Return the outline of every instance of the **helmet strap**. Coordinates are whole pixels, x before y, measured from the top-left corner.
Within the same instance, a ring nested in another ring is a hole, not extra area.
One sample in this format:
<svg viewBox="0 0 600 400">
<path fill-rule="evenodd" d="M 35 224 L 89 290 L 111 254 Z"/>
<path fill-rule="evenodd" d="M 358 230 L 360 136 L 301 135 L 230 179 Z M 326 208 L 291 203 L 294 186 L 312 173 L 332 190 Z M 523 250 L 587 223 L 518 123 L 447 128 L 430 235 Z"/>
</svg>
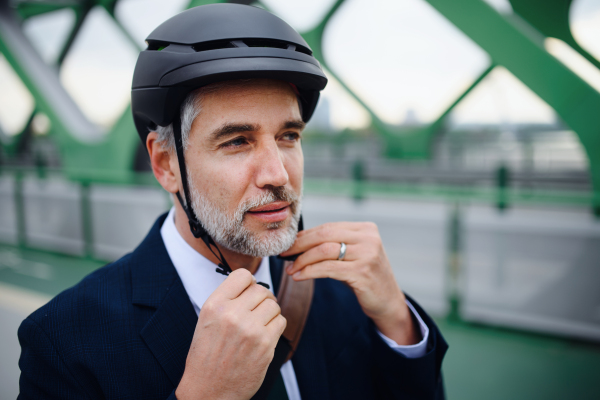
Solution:
<svg viewBox="0 0 600 400">
<path fill-rule="evenodd" d="M 172 124 L 176 149 L 182 184 L 185 200 L 184 202 L 179 191 L 176 195 L 182 207 L 188 218 L 191 232 L 195 238 L 201 238 L 219 262 L 216 272 L 220 273 L 227 276 L 233 271 L 228 264 L 217 245 L 199 221 L 191 208 L 192 204 L 187 181 L 187 171 L 184 156 L 184 150 L 181 132 L 181 121 L 179 113 L 177 112 Z"/>
</svg>

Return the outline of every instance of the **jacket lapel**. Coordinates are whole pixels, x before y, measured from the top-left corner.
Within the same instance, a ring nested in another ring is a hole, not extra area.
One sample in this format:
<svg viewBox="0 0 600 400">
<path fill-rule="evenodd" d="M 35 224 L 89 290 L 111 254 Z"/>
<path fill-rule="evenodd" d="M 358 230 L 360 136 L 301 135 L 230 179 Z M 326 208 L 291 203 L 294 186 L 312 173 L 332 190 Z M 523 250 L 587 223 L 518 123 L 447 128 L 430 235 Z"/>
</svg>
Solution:
<svg viewBox="0 0 600 400">
<path fill-rule="evenodd" d="M 195 312 L 181 281 L 177 281 L 170 289 L 164 301 L 140 333 L 142 338 L 167 374 L 174 386 L 178 385 L 183 374 L 188 353 L 193 337 L 197 320 Z"/>
<path fill-rule="evenodd" d="M 310 312 L 301 338 L 297 349 L 291 361 L 293 366 L 302 398 L 307 399 L 315 399 L 326 400 L 330 398 L 329 393 L 328 380 L 326 367 L 324 356 L 323 344 L 316 313 L 313 311 L 324 305 L 316 304 L 317 297 L 314 297 Z M 270 269 L 275 293 L 277 293 L 279 288 L 279 281 L 283 272 L 283 260 L 276 257 L 270 257 Z M 318 282 L 316 282 L 315 290 L 318 290 Z"/>
<path fill-rule="evenodd" d="M 143 242 L 135 251 L 132 257 L 132 303 L 141 306 L 155 308 L 155 312 L 140 332 L 141 337 L 166 373 L 174 386 L 178 385 L 183 373 L 188 352 L 191 344 L 197 321 L 197 317 L 183 285 L 168 255 L 160 234 L 160 229 L 166 217 L 166 213 L 158 219 Z"/>
</svg>

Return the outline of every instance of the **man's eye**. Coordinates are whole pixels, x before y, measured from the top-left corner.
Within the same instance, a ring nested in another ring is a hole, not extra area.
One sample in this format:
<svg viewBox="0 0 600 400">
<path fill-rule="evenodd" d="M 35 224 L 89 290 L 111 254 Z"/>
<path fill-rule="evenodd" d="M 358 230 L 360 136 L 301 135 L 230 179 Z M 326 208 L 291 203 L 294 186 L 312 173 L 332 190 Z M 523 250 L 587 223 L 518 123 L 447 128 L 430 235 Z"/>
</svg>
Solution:
<svg viewBox="0 0 600 400">
<path fill-rule="evenodd" d="M 288 132 L 290 133 L 286 133 L 283 137 L 285 140 L 294 141 L 300 139 L 300 135 L 298 133 L 294 132 Z"/>
<path fill-rule="evenodd" d="M 246 139 L 242 137 L 240 137 L 232 140 L 223 144 L 222 147 L 238 147 L 243 145 L 246 143 Z"/>
</svg>

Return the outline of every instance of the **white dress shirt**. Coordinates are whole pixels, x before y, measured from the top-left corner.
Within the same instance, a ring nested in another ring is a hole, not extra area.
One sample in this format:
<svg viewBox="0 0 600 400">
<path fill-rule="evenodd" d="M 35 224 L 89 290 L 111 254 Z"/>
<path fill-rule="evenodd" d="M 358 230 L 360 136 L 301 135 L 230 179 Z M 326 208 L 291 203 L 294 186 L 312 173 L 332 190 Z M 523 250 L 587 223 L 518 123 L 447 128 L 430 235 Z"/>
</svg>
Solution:
<svg viewBox="0 0 600 400">
<path fill-rule="evenodd" d="M 174 206 L 170 211 L 161 229 L 161 235 L 167 251 L 188 295 L 197 315 L 205 302 L 213 292 L 227 277 L 216 272 L 216 265 L 192 248 L 182 237 L 177 230 L 174 221 L 175 211 Z M 378 332 L 381 337 L 391 348 L 409 358 L 417 358 L 425 355 L 429 329 L 407 299 L 407 305 L 418 321 L 423 339 L 418 344 L 406 346 L 399 345 L 393 340 Z M 281 367 L 281 373 L 288 396 L 290 400 L 301 400 L 300 393 L 291 359 Z M 273 286 L 270 272 L 269 257 L 264 257 L 255 275 L 257 281 L 268 284 L 272 291 Z"/>
</svg>

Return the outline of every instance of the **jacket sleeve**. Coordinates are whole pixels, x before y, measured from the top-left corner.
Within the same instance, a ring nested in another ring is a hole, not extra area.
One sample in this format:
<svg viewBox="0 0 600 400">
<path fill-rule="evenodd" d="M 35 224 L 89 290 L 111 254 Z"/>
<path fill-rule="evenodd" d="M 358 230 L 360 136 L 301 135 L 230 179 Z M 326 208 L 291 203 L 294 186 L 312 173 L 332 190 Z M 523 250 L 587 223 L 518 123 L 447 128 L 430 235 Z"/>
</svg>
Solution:
<svg viewBox="0 0 600 400">
<path fill-rule="evenodd" d="M 427 351 L 424 356 L 417 358 L 408 358 L 389 347 L 383 340 L 377 332 L 375 325 L 371 323 L 371 338 L 373 345 L 374 377 L 376 385 L 379 391 L 378 396 L 382 399 L 429 399 L 436 400 L 445 398 L 443 382 L 441 371 L 441 364 L 448 347 L 437 327 L 431 319 L 413 299 L 409 299 L 429 329 L 430 333 L 427 345 Z"/>
<path fill-rule="evenodd" d="M 90 399 L 83 387 L 79 384 L 67 367 L 47 335 L 37 323 L 30 318 L 26 318 L 22 323 L 18 331 L 19 341 L 22 349 L 19 364 L 21 372 L 19 384 L 20 392 L 18 399 Z"/>
</svg>

